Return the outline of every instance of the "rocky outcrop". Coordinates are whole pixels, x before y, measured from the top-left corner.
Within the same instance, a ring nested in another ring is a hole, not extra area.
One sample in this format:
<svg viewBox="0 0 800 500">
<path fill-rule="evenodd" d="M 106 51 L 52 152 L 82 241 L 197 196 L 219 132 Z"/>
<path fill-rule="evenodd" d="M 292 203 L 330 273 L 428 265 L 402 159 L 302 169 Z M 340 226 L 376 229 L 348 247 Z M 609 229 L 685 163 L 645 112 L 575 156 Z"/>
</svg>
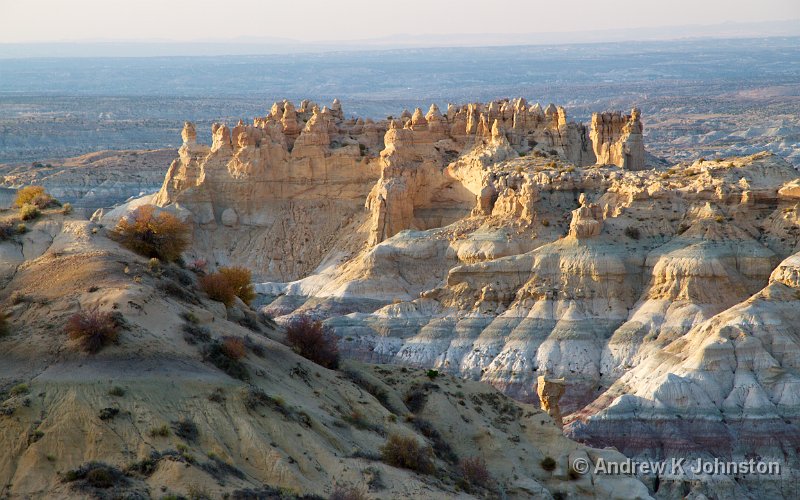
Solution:
<svg viewBox="0 0 800 500">
<path fill-rule="evenodd" d="M 549 379 L 544 376 L 537 377 L 537 395 L 539 399 L 542 410 L 546 411 L 559 427 L 563 426 L 563 421 L 559 405 L 559 401 L 563 394 L 565 387 L 565 383 L 563 379 Z"/>
<path fill-rule="evenodd" d="M 590 137 L 598 164 L 612 164 L 628 170 L 641 170 L 645 168 L 645 154 L 643 136 L 643 126 L 640 119 L 640 112 L 637 108 L 633 108 L 630 115 L 617 112 L 594 113 L 592 116 Z"/>
<path fill-rule="evenodd" d="M 425 230 L 450 224 L 472 212 L 512 211 L 532 220 L 531 201 L 537 196 L 521 183 L 521 191 L 493 171 L 493 165 L 525 154 L 546 161 L 582 166 L 596 161 L 585 125 L 569 122 L 562 107 L 532 105 L 521 98 L 460 106 L 450 105 L 444 115 L 435 104 L 425 113 L 419 108 L 403 112 L 397 120 L 381 121 L 345 119 L 341 104 L 336 100 L 329 109 L 304 100 L 298 108 L 288 101 L 275 103 L 267 116 L 254 119 L 251 126 L 241 121 L 234 127 L 213 124 L 211 146 L 198 143 L 194 125 L 186 122 L 178 158 L 171 165 L 154 202 L 161 206 L 175 205 L 188 208 L 197 227 L 191 258 L 201 257 L 215 264 L 237 263 L 252 268 L 261 279 L 286 281 L 306 276 L 335 251 L 351 258 L 363 245 L 374 246 L 406 229 Z M 358 209 L 363 202 L 369 213 Z"/>
<path fill-rule="evenodd" d="M 87 217 L 100 208 L 109 208 L 133 198 L 157 192 L 164 180 L 164 167 L 175 157 L 175 149 L 164 149 L 148 151 L 100 151 L 73 158 L 69 158 L 32 168 L 28 165 L 15 167 L 0 165 L 0 183 L 9 188 L 16 188 L 26 185 L 40 185 L 62 202 L 72 204 L 77 213 Z M 4 205 L 4 201 L 0 201 L 0 206 Z"/>
</svg>

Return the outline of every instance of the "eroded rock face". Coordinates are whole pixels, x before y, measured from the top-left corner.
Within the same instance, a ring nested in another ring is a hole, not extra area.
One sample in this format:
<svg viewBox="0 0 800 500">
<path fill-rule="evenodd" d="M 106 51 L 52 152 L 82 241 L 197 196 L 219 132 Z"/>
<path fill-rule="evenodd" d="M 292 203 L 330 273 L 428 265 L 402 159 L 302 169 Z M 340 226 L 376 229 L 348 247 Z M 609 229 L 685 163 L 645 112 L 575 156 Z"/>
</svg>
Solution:
<svg viewBox="0 0 800 500">
<path fill-rule="evenodd" d="M 563 426 L 563 421 L 559 404 L 559 401 L 563 394 L 565 389 L 565 383 L 563 379 L 549 379 L 544 376 L 537 377 L 537 395 L 539 399 L 541 408 L 549 414 L 554 421 L 559 427 Z"/>
<path fill-rule="evenodd" d="M 335 251 L 351 257 L 365 244 L 372 247 L 406 229 L 423 230 L 445 226 L 476 210 L 486 212 L 513 210 L 529 220 L 534 217 L 529 204 L 537 195 L 524 185 L 519 193 L 492 172 L 492 165 L 524 154 L 577 165 L 594 165 L 595 157 L 585 125 L 567 121 L 565 109 L 549 104 L 545 110 L 520 98 L 483 104 L 449 105 L 445 115 L 433 104 L 425 115 L 420 108 L 402 113 L 398 120 L 381 121 L 345 119 L 341 104 L 336 100 L 330 108 L 303 101 L 298 109 L 289 101 L 275 103 L 267 116 L 254 119 L 252 126 L 240 121 L 235 127 L 213 124 L 211 147 L 197 143 L 195 126 L 187 122 L 182 133 L 183 143 L 154 201 L 160 206 L 177 205 L 189 208 L 198 227 L 191 257 L 202 257 L 214 265 L 234 263 L 251 267 L 261 279 L 288 281 L 308 275 Z M 475 200 L 483 197 L 483 204 L 475 208 Z"/>
<path fill-rule="evenodd" d="M 612 164 L 630 170 L 641 170 L 645 168 L 645 154 L 643 138 L 643 126 L 640 119 L 640 112 L 637 108 L 633 108 L 630 115 L 623 114 L 619 112 L 594 113 L 592 117 L 590 134 L 593 148 L 598 164 Z"/>
<path fill-rule="evenodd" d="M 798 307 L 796 254 L 800 248 L 800 220 L 796 197 L 797 173 L 787 162 L 768 154 L 681 165 L 662 170 L 643 170 L 639 113 L 596 115 L 586 148 L 569 138 L 586 130 L 568 123 L 562 108 L 533 106 L 519 100 L 411 112 L 385 124 L 336 119 L 337 112 L 302 104 L 296 114 L 301 131 L 291 147 L 282 125 L 266 117 L 256 126 L 216 127 L 211 149 L 187 141 L 162 190 L 163 202 L 190 206 L 201 232 L 207 226 L 210 253 L 221 258 L 262 259 L 258 263 L 294 261 L 281 275 L 299 279 L 275 279 L 256 286 L 271 302 L 265 309 L 281 322 L 303 312 L 326 320 L 341 337 L 342 353 L 365 361 L 426 367 L 487 382 L 518 399 L 541 404 L 538 379 L 565 381 L 557 407 L 573 437 L 592 443 L 618 446 L 630 455 L 665 456 L 705 452 L 737 458 L 748 448 L 766 456 L 782 456 L 795 468 L 794 437 L 779 442 L 767 436 L 791 436 L 799 410 L 792 397 L 800 354 L 795 322 L 788 318 Z M 259 227 L 258 216 L 284 222 L 269 227 L 286 231 L 268 237 L 266 252 L 219 247 L 219 238 L 239 242 L 244 227 Z M 341 210 L 352 217 L 349 225 L 334 224 L 333 207 L 346 201 Z M 355 138 L 362 140 L 358 158 L 339 150 Z M 295 183 L 297 172 L 306 172 L 301 190 Z M 325 213 L 311 217 L 309 206 Z M 297 232 L 309 241 L 298 245 Z M 274 111 L 284 117 L 286 104 Z M 296 261 L 315 263 L 302 269 Z"/>
</svg>

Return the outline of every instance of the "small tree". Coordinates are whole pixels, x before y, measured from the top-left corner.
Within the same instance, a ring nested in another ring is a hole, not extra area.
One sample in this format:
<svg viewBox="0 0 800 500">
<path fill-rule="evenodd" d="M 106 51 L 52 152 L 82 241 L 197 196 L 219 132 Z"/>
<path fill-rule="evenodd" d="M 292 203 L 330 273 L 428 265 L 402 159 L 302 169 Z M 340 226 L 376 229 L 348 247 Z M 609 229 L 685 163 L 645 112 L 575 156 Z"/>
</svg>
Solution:
<svg viewBox="0 0 800 500">
<path fill-rule="evenodd" d="M 169 262 L 177 260 L 189 244 L 189 226 L 170 213 L 162 211 L 156 214 L 156 208 L 152 205 L 144 205 L 135 210 L 125 218 L 121 219 L 115 229 L 113 235 L 121 244 L 133 251 L 146 257 L 155 258 Z"/>
<path fill-rule="evenodd" d="M 337 338 L 330 327 L 325 325 L 320 320 L 313 320 L 304 314 L 293 319 L 286 328 L 286 343 L 300 355 L 326 368 L 334 369 L 338 367 L 339 361 L 339 355 Z"/>
</svg>

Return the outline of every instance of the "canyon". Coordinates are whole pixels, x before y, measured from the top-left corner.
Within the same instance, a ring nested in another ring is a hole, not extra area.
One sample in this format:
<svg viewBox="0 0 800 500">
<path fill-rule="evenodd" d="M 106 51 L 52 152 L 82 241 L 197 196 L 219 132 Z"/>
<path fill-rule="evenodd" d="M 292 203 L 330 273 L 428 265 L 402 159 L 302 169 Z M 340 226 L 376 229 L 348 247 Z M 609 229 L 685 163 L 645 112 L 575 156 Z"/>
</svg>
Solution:
<svg viewBox="0 0 800 500">
<path fill-rule="evenodd" d="M 310 103 L 276 103 L 267 116 L 234 126 L 214 125 L 212 146 L 197 145 L 193 124 L 185 125 L 179 157 L 172 163 L 160 191 L 148 200 L 193 222 L 194 243 L 186 258 L 250 267 L 258 278 L 262 309 L 282 324 L 301 314 L 323 319 L 338 333 L 345 356 L 367 362 L 429 368 L 489 384 L 520 401 L 538 404 L 537 377 L 565 380 L 559 404 L 567 436 L 597 446 L 613 446 L 632 457 L 720 457 L 737 460 L 756 455 L 782 460 L 790 476 L 797 468 L 797 330 L 791 318 L 800 298 L 796 274 L 800 238 L 798 173 L 792 165 L 772 153 L 699 159 L 670 166 L 645 152 L 640 111 L 595 113 L 588 125 L 568 121 L 564 107 L 532 105 L 522 98 L 404 112 L 379 122 L 344 117 L 339 101 L 321 109 Z M 696 486 L 710 496 L 743 494 L 759 486 L 786 497 L 789 482 L 774 477 L 765 484 L 728 478 Z M 694 478 L 648 484 L 666 497 L 679 494 Z M 124 207 L 99 219 L 109 225 L 124 213 Z"/>
</svg>

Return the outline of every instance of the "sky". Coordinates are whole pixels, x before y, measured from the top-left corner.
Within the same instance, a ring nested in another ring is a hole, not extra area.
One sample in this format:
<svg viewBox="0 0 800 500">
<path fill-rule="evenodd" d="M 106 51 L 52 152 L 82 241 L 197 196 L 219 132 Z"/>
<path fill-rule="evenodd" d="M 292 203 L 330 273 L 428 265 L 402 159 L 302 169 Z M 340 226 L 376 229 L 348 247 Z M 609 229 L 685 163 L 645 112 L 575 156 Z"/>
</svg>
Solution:
<svg viewBox="0 0 800 500">
<path fill-rule="evenodd" d="M 757 22 L 796 19 L 800 18 L 800 0 L 572 0 L 568 2 L 531 0 L 280 0 L 0 0 L 0 43 L 72 41 L 186 41 L 276 37 L 308 42 L 371 39 L 397 35 L 438 35 L 504 33 L 514 34 L 529 33 L 569 32 L 694 25 L 708 25 L 732 22 Z"/>
</svg>

